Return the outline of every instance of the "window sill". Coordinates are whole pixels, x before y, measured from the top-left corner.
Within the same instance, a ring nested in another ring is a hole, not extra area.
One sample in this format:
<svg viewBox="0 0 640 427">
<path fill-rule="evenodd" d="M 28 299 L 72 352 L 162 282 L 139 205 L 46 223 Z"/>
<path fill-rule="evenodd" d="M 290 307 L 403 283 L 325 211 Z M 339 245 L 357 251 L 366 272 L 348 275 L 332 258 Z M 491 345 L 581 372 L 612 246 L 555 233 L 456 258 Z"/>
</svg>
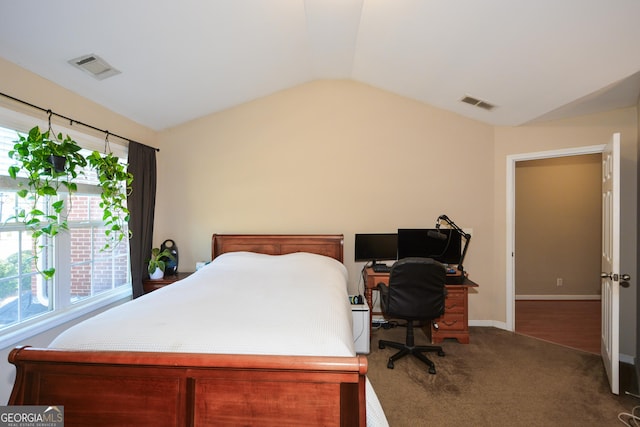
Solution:
<svg viewBox="0 0 640 427">
<path fill-rule="evenodd" d="M 88 302 L 74 305 L 65 310 L 61 310 L 54 312 L 50 312 L 9 328 L 2 332 L 2 336 L 0 339 L 0 349 L 8 348 L 16 345 L 29 344 L 24 342 L 30 338 L 83 316 L 115 303 L 123 303 L 131 299 L 131 287 L 124 287 L 127 289 L 119 289 L 105 294 Z"/>
</svg>

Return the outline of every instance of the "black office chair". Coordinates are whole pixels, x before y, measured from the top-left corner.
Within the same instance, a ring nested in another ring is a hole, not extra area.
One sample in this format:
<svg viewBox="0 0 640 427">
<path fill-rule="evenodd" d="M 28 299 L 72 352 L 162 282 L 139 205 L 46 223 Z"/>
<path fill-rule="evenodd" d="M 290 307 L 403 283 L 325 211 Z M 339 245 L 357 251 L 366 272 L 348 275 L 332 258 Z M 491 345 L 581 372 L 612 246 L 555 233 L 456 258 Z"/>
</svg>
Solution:
<svg viewBox="0 0 640 427">
<path fill-rule="evenodd" d="M 387 365 L 388 369 L 393 369 L 395 361 L 409 354 L 413 355 L 428 365 L 430 374 L 436 374 L 434 363 L 422 353 L 429 352 L 436 352 L 441 357 L 445 355 L 442 347 L 429 345 L 421 346 L 414 346 L 414 321 L 432 321 L 444 314 L 445 300 L 447 292 L 445 286 L 446 271 L 444 265 L 430 258 L 412 258 L 403 258 L 392 265 L 389 280 L 389 285 L 379 284 L 381 307 L 387 317 L 402 319 L 406 320 L 406 343 L 393 342 L 384 340 L 379 340 L 379 348 L 383 349 L 387 346 L 400 350 L 390 357 Z"/>
</svg>

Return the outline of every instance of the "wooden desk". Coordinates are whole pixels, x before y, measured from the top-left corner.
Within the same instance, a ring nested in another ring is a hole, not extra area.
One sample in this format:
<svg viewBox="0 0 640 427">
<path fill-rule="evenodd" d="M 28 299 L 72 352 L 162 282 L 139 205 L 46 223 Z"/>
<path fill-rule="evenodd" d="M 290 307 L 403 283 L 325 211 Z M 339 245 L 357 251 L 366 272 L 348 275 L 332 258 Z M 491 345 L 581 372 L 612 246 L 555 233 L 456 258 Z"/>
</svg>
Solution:
<svg viewBox="0 0 640 427">
<path fill-rule="evenodd" d="M 448 293 L 445 303 L 445 314 L 439 318 L 433 321 L 438 324 L 439 329 L 431 328 L 431 339 L 432 343 L 440 343 L 446 338 L 456 338 L 460 343 L 469 344 L 468 309 L 468 289 L 471 287 L 478 287 L 478 285 L 467 278 L 460 284 L 447 284 L 446 286 Z M 383 314 L 379 312 L 373 312 L 373 306 L 372 291 L 377 288 L 378 284 L 382 283 L 388 286 L 389 280 L 389 273 L 382 273 L 374 272 L 372 268 L 366 268 L 363 274 L 365 286 L 365 298 L 370 309 L 370 318 L 375 314 Z"/>
</svg>

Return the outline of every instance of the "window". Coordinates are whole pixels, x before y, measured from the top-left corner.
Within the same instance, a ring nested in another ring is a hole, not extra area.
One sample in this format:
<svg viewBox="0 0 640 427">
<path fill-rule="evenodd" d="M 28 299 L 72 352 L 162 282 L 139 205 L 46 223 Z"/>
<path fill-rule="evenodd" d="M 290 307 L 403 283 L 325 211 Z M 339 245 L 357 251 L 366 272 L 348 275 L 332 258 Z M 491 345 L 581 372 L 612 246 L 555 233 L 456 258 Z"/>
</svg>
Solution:
<svg viewBox="0 0 640 427">
<path fill-rule="evenodd" d="M 65 202 L 65 213 L 69 228 L 52 239 L 41 238 L 38 244 L 44 248 L 35 265 L 32 257 L 34 245 L 29 230 L 12 218 L 25 200 L 17 196 L 18 182 L 8 177 L 8 167 L 15 162 L 7 156 L 17 138 L 17 132 L 7 127 L 0 128 L 0 335 L 12 333 L 37 324 L 43 325 L 64 312 L 66 320 L 131 294 L 129 251 L 129 242 L 125 239 L 112 250 L 103 250 L 105 242 L 100 193 L 95 172 L 87 167 L 85 174 L 78 182 L 78 192 L 69 197 L 66 192 L 61 195 Z M 86 148 L 82 153 L 88 155 L 94 149 L 101 151 L 93 137 L 54 128 L 54 132 L 70 133 L 77 143 Z M 47 280 L 37 271 L 53 267 L 57 270 L 51 281 Z M 45 210 L 54 200 L 46 200 L 40 208 Z M 125 157 L 127 152 L 115 152 L 121 158 Z M 3 118 L 0 109 L 0 127 Z M 20 129 L 21 134 L 29 130 Z"/>
</svg>

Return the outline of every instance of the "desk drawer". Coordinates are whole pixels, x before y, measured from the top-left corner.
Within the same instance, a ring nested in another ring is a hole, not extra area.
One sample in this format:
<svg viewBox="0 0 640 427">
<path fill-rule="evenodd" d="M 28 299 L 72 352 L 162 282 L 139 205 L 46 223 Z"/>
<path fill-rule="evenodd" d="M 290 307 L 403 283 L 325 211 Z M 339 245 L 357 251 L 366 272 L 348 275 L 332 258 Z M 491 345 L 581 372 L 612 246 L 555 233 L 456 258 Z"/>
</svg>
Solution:
<svg viewBox="0 0 640 427">
<path fill-rule="evenodd" d="M 464 313 L 447 313 L 435 322 L 438 324 L 440 332 L 445 331 L 465 331 L 467 328 L 465 321 Z"/>
<path fill-rule="evenodd" d="M 453 297 L 449 296 L 445 299 L 445 316 L 449 314 L 460 313 L 465 313 L 465 300 L 463 295 Z"/>
</svg>

